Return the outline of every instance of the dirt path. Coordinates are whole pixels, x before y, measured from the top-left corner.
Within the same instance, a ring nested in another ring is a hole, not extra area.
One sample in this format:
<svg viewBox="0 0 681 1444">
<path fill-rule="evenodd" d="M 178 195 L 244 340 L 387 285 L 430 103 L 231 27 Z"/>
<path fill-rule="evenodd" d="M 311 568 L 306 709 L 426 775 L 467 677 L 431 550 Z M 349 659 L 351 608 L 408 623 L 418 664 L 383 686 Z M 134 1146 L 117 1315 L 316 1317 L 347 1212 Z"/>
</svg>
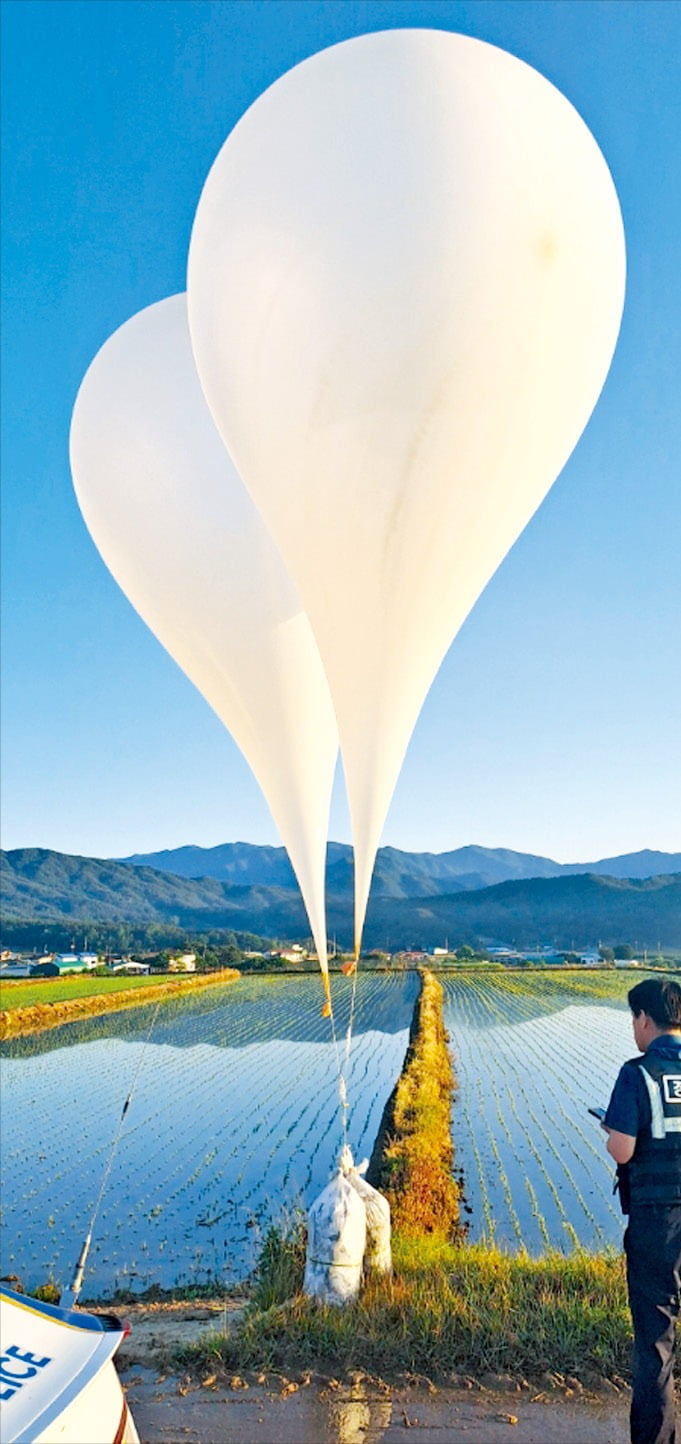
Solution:
<svg viewBox="0 0 681 1444">
<path fill-rule="evenodd" d="M 180 1377 L 159 1375 L 156 1370 L 131 1366 L 121 1374 L 142 1444 L 399 1444 L 456 1444 L 589 1444 L 624 1444 L 628 1437 L 628 1401 L 624 1395 L 607 1398 L 584 1397 L 576 1400 L 508 1391 L 390 1388 L 360 1382 L 350 1385 L 316 1378 L 299 1386 L 277 1376 L 261 1384 L 244 1378 L 233 1384 L 223 1379 L 201 1384 Z"/>
<path fill-rule="evenodd" d="M 192 1304 L 135 1305 L 129 1311 L 132 1332 L 119 1351 L 119 1366 L 142 1444 L 399 1444 L 408 1436 L 409 1444 L 570 1444 L 624 1444 L 628 1437 L 628 1392 L 625 1388 L 589 1393 L 573 1380 L 558 1385 L 547 1379 L 545 1388 L 515 1388 L 509 1379 L 487 1380 L 485 1388 L 471 1380 L 468 1388 L 437 1388 L 414 1385 L 390 1386 L 357 1373 L 347 1382 L 312 1373 L 290 1379 L 277 1374 L 228 1375 L 218 1369 L 200 1381 L 165 1370 L 163 1360 L 169 1348 L 227 1328 L 237 1320 L 241 1306 L 236 1302 L 211 1302 Z"/>
</svg>

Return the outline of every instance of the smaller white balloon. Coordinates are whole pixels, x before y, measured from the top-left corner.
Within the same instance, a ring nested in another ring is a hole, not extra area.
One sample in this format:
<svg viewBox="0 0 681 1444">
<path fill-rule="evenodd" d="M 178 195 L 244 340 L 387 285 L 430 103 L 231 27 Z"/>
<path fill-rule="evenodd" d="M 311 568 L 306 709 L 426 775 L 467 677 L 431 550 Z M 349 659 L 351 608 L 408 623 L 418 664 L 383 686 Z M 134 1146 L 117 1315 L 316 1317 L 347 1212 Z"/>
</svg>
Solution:
<svg viewBox="0 0 681 1444">
<path fill-rule="evenodd" d="M 174 296 L 142 311 L 118 329 L 97 354 L 82 383 L 73 412 L 70 442 L 71 467 L 78 501 L 89 530 L 108 568 L 136 610 L 231 732 L 261 785 L 299 881 L 328 993 L 324 884 L 329 808 L 338 748 L 337 729 L 326 678 L 309 623 L 291 579 L 215 428 L 199 384 L 189 338 L 185 295 Z"/>
</svg>

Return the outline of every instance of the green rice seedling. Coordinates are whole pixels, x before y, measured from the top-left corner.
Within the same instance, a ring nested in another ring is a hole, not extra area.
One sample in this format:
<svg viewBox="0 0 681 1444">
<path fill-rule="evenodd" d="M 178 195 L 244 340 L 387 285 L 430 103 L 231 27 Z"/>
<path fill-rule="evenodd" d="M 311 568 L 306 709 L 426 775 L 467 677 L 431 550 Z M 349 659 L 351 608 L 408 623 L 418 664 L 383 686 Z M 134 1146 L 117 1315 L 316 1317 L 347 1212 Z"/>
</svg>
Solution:
<svg viewBox="0 0 681 1444">
<path fill-rule="evenodd" d="M 540 1210 L 535 1192 L 531 1184 L 529 1179 L 525 1176 L 525 1185 L 530 1199 L 532 1216 L 536 1219 L 542 1238 L 547 1249 L 550 1249 L 550 1238 L 544 1217 Z"/>
</svg>

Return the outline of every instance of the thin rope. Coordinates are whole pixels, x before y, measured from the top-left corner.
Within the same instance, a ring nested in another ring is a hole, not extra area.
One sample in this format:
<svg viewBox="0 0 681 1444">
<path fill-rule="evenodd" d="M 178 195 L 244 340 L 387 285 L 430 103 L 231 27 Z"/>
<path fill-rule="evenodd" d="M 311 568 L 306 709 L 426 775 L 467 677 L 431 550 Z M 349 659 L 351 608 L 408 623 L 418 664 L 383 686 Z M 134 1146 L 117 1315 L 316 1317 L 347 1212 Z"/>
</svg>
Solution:
<svg viewBox="0 0 681 1444">
<path fill-rule="evenodd" d="M 346 1047 L 345 1060 L 346 1068 L 349 1064 L 352 1038 L 352 1033 L 354 1018 L 359 967 L 358 961 L 353 972 L 353 979 L 349 1020 L 346 1036 Z"/>
<path fill-rule="evenodd" d="M 146 1051 L 152 1035 L 162 1000 L 161 996 L 157 1002 L 145 1040 L 135 1070 L 130 1090 L 126 1098 L 113 1140 L 86 1235 L 70 1288 L 65 1291 L 64 1300 L 68 1299 L 69 1306 L 75 1306 L 82 1286 L 85 1266 L 98 1214 L 111 1171 L 120 1140 L 126 1115 L 133 1098 Z"/>
<path fill-rule="evenodd" d="M 357 960 L 353 974 L 353 978 L 351 996 L 350 1011 L 345 1043 L 345 1075 L 349 1072 L 350 1057 L 352 1040 L 352 1034 L 355 1010 L 359 965 Z M 346 1099 L 345 1110 L 343 1121 L 344 1123 L 344 1143 L 347 1144 L 347 1111 L 348 1107 L 347 1100 L 347 1088 L 345 1095 Z"/>
<path fill-rule="evenodd" d="M 358 971 L 358 960 L 355 960 L 351 994 L 349 1019 L 345 1037 L 344 1061 L 341 1063 L 332 1005 L 330 999 L 330 980 L 329 984 L 329 1002 L 331 1026 L 336 1055 L 343 1145 L 348 1146 L 348 1122 L 349 1104 L 347 1087 L 356 1003 Z"/>
<path fill-rule="evenodd" d="M 339 1106 L 343 1144 L 347 1144 L 347 1114 L 348 1110 L 347 1085 L 342 1066 L 331 995 L 331 974 L 327 973 L 328 990 L 327 997 L 332 1038 L 334 1049 L 338 1079 L 338 1086 Z"/>
</svg>

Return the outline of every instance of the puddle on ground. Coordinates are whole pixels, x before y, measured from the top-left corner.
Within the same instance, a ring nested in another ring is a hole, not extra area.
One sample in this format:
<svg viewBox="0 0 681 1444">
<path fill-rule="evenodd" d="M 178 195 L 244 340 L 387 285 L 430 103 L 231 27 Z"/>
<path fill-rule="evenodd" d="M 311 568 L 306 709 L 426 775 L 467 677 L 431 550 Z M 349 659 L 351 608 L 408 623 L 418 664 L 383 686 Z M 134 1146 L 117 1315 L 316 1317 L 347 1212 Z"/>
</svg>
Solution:
<svg viewBox="0 0 681 1444">
<path fill-rule="evenodd" d="M 580 1402 L 557 1400 L 546 1402 L 528 1394 L 469 1392 L 444 1389 L 431 1392 L 406 1388 L 382 1392 L 364 1385 L 325 1385 L 318 1382 L 292 1389 L 272 1378 L 266 1386 L 231 1388 L 224 1383 L 207 1386 L 174 1377 L 160 1378 L 157 1371 L 133 1366 L 121 1375 L 141 1440 L 146 1444 L 264 1444 L 403 1444 L 408 1429 L 409 1444 L 503 1444 L 508 1440 L 516 1444 L 621 1444 L 627 1429 L 628 1395 Z"/>
<path fill-rule="evenodd" d="M 381 1440 L 392 1419 L 392 1404 L 389 1398 L 371 1398 L 358 1388 L 353 1388 L 351 1396 L 334 1399 L 329 1403 L 329 1426 L 334 1444 L 369 1444 Z"/>
</svg>

